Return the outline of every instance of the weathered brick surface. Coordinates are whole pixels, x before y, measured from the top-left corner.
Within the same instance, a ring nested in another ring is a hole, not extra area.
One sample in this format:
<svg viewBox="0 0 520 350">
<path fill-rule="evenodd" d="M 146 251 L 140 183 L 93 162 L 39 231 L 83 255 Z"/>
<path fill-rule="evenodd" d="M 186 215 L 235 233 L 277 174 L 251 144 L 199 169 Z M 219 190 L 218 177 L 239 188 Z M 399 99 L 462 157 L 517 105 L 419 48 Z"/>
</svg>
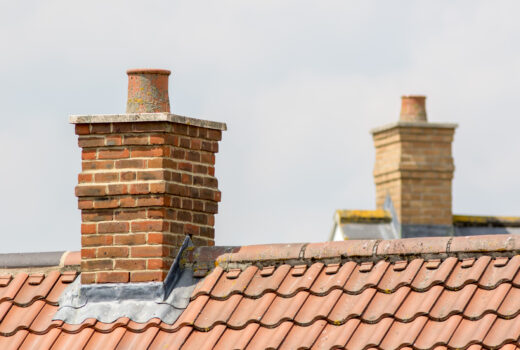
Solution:
<svg viewBox="0 0 520 350">
<path fill-rule="evenodd" d="M 374 178 L 376 186 L 376 202 L 377 208 L 382 208 L 386 197 L 390 196 L 401 224 L 418 224 L 451 225 L 452 219 L 452 213 L 451 184 L 454 171 L 454 167 L 451 149 L 454 133 L 454 127 L 415 127 L 398 125 L 394 127 L 376 132 L 373 135 L 376 152 L 376 160 L 374 170 Z"/>
<path fill-rule="evenodd" d="M 128 122 L 130 123 L 76 124 L 76 133 L 79 137 L 78 143 L 82 150 L 82 171 L 78 176 L 76 191 L 78 206 L 82 212 L 82 283 L 95 283 L 155 281 L 163 280 L 186 234 L 190 234 L 196 245 L 214 245 L 214 232 L 215 216 L 221 196 L 214 173 L 215 157 L 222 131 L 166 122 Z"/>
</svg>

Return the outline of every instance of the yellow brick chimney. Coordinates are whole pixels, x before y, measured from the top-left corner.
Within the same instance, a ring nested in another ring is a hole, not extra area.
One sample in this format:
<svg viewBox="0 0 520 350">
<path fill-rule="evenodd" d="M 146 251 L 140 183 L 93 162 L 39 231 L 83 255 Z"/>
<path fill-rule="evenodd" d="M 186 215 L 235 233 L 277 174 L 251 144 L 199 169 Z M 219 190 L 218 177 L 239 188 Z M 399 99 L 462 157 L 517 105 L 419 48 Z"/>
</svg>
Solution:
<svg viewBox="0 0 520 350">
<path fill-rule="evenodd" d="M 376 187 L 376 204 L 378 209 L 384 208 L 393 211 L 397 218 L 402 237 L 417 235 L 419 229 L 423 231 L 426 226 L 431 235 L 448 235 L 452 225 L 452 181 L 454 173 L 454 164 L 452 154 L 452 143 L 456 124 L 436 123 L 428 122 L 425 105 L 426 96 L 403 96 L 399 122 L 373 129 L 372 133 L 376 150 L 376 160 L 373 174 Z"/>
</svg>

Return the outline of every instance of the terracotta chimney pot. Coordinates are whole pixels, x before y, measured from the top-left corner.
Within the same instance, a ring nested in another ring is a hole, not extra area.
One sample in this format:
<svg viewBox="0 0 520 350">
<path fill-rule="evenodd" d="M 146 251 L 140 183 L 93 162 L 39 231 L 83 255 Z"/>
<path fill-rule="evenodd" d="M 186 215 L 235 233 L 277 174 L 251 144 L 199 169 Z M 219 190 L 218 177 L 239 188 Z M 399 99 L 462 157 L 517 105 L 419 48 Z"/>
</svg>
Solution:
<svg viewBox="0 0 520 350">
<path fill-rule="evenodd" d="M 418 95 L 410 95 L 408 96 L 402 96 L 402 100 L 400 116 L 400 121 L 409 122 L 427 122 L 427 117 L 425 103 L 426 96 Z"/>
<path fill-rule="evenodd" d="M 131 69 L 127 71 L 128 77 L 128 96 L 126 113 L 151 113 L 170 112 L 170 108 L 168 92 L 168 78 L 171 72 L 169 70 L 155 69 Z"/>
</svg>

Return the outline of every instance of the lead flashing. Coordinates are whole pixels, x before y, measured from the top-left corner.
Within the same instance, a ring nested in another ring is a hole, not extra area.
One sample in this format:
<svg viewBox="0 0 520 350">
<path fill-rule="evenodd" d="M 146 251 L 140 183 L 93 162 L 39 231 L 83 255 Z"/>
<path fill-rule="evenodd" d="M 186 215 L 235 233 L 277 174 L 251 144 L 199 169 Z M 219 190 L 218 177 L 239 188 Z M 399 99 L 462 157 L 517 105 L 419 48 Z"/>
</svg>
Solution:
<svg viewBox="0 0 520 350">
<path fill-rule="evenodd" d="M 90 317 L 102 322 L 111 323 L 122 317 L 126 317 L 135 322 L 144 323 L 155 317 L 168 324 L 173 324 L 188 305 L 193 291 L 200 278 L 195 277 L 191 269 L 185 269 L 180 266 L 180 260 L 184 250 L 193 245 L 188 235 L 183 243 L 177 256 L 164 282 L 118 283 L 97 284 L 81 285 L 81 278 L 77 278 L 64 292 L 59 299 L 59 307 L 53 319 L 60 320 L 70 324 L 80 324 Z"/>
<path fill-rule="evenodd" d="M 107 114 L 85 115 L 71 115 L 68 121 L 72 124 L 86 124 L 109 123 L 119 123 L 142 122 L 167 122 L 183 124 L 206 128 L 219 130 L 223 131 L 227 130 L 227 125 L 224 123 L 193 118 L 167 113 L 137 113 L 133 114 Z"/>
<path fill-rule="evenodd" d="M 420 122 L 396 122 L 388 124 L 382 126 L 371 129 L 370 132 L 372 134 L 376 134 L 385 131 L 400 127 L 401 128 L 423 128 L 446 129 L 456 129 L 458 126 L 458 124 L 452 123 L 442 123 Z"/>
</svg>

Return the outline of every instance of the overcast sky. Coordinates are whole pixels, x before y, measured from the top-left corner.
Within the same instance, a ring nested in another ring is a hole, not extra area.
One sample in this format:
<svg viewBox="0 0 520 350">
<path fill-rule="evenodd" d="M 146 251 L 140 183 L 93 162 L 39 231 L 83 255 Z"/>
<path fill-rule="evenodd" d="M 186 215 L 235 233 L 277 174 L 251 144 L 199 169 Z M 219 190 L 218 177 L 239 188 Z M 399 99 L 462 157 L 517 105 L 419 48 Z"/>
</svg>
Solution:
<svg viewBox="0 0 520 350">
<path fill-rule="evenodd" d="M 216 221 L 216 244 L 223 245 L 327 240 L 335 209 L 374 209 L 375 193 L 372 177 L 374 157 L 370 128 L 397 121 L 402 94 L 426 94 L 429 121 L 459 123 L 455 138 L 454 213 L 520 215 L 520 112 L 520 26 L 518 1 L 269 1 L 65 1 L 0 1 L 0 165 L 0 216 L 1 252 L 76 250 L 80 248 L 80 214 L 74 192 L 81 161 L 73 126 L 68 123 L 69 114 L 122 113 L 126 107 L 127 68 L 146 67 L 171 69 L 170 90 L 172 113 L 226 122 L 229 130 L 224 133 L 217 159 L 216 172 L 223 195 Z"/>
</svg>

